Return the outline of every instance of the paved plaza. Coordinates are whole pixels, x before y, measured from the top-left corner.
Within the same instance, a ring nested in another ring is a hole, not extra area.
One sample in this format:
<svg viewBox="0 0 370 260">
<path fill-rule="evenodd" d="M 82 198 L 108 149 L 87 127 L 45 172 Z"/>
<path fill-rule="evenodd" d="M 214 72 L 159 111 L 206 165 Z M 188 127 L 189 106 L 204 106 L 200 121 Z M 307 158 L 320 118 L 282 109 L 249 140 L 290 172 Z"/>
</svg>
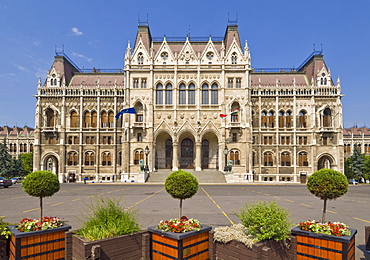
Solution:
<svg viewBox="0 0 370 260">
<path fill-rule="evenodd" d="M 304 184 L 287 185 L 281 184 L 270 185 L 257 183 L 251 184 L 200 184 L 197 194 L 193 198 L 183 201 L 183 215 L 198 219 L 203 223 L 214 227 L 228 225 L 240 222 L 234 213 L 247 203 L 251 203 L 258 200 L 275 201 L 280 205 L 288 209 L 293 223 L 309 219 L 321 220 L 323 201 L 311 194 Z M 170 197 L 164 189 L 163 183 L 153 184 L 128 184 L 116 183 L 104 184 L 92 183 L 84 184 L 61 184 L 61 190 L 52 197 L 44 199 L 44 216 L 57 216 L 67 221 L 75 229 L 79 228 L 84 218 L 88 213 L 88 205 L 96 196 L 120 198 L 124 207 L 137 211 L 139 221 L 143 229 L 155 225 L 161 220 L 177 217 L 179 210 L 179 201 Z M 370 225 L 370 185 L 360 185 L 354 186 L 350 185 L 348 193 L 334 201 L 328 201 L 327 220 L 344 222 L 358 231 L 356 238 L 356 259 L 370 259 L 370 254 L 365 252 L 364 227 Z M 40 213 L 39 208 L 39 199 L 29 196 L 23 191 L 20 184 L 16 184 L 6 189 L 0 187 L 0 195 L 3 201 L 0 216 L 5 216 L 5 221 L 17 223 L 24 217 L 38 218 Z"/>
</svg>

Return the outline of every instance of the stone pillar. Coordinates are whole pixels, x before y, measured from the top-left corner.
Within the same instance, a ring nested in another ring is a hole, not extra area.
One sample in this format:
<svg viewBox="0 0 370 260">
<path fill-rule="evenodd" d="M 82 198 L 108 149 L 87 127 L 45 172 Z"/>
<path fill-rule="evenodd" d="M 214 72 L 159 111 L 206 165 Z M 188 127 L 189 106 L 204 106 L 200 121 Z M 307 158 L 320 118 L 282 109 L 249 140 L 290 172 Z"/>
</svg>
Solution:
<svg viewBox="0 0 370 260">
<path fill-rule="evenodd" d="M 201 168 L 201 142 L 196 142 L 196 146 L 195 161 L 195 171 L 199 171 L 203 170 Z"/>
<path fill-rule="evenodd" d="M 173 141 L 173 152 L 172 167 L 172 171 L 177 171 L 178 169 L 178 144 L 176 140 L 174 143 Z"/>
</svg>

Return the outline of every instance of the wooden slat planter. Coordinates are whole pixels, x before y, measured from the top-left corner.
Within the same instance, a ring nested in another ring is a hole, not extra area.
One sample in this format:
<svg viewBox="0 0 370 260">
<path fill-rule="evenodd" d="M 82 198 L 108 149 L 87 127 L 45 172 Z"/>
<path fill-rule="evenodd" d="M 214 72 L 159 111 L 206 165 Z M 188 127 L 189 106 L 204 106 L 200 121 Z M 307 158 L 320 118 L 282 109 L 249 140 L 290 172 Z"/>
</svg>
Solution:
<svg viewBox="0 0 370 260">
<path fill-rule="evenodd" d="M 151 236 L 151 259 L 155 260 L 176 259 L 181 260 L 185 259 L 194 260 L 204 260 L 209 259 L 209 231 L 211 231 L 212 227 L 203 224 L 200 231 L 192 231 L 183 233 L 163 232 L 161 230 L 157 230 L 156 227 L 149 227 L 148 230 Z"/>
<path fill-rule="evenodd" d="M 9 259 L 9 239 L 5 238 L 5 236 L 1 236 L 0 234 L 0 259 Z"/>
<path fill-rule="evenodd" d="M 38 231 L 26 232 L 21 232 L 16 229 L 16 226 L 10 226 L 8 227 L 12 233 L 10 240 L 10 249 L 9 260 L 16 260 L 25 259 L 29 260 L 44 259 L 65 259 L 65 232 L 69 230 L 72 226 L 65 224 L 61 227 L 57 228 Z"/>
<path fill-rule="evenodd" d="M 355 260 L 355 236 L 358 230 L 354 229 L 351 229 L 351 236 L 335 236 L 320 234 L 313 233 L 308 231 L 301 230 L 300 227 L 294 227 L 291 231 L 294 236 L 296 236 L 297 246 L 297 260 L 302 259 L 318 259 Z"/>
<path fill-rule="evenodd" d="M 147 231 L 134 232 L 136 233 L 92 241 L 81 237 L 77 235 L 72 235 L 72 259 L 88 259 L 111 260 L 120 259 L 130 260 L 149 259 L 149 235 Z"/>
</svg>

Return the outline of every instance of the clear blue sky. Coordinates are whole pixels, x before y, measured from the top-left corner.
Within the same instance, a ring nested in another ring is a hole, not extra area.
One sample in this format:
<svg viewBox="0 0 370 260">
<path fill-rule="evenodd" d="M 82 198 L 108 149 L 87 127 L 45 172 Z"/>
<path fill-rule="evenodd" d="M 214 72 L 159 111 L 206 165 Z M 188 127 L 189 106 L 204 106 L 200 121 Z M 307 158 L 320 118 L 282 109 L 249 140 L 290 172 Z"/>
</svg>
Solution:
<svg viewBox="0 0 370 260">
<path fill-rule="evenodd" d="M 81 68 L 123 68 L 123 59 L 128 41 L 134 42 L 137 30 L 138 20 L 144 21 L 148 19 L 152 36 L 185 36 L 190 31 L 191 36 L 223 36 L 228 22 L 237 18 L 242 44 L 247 40 L 250 48 L 253 67 L 298 67 L 312 52 L 315 44 L 317 51 L 323 46 L 324 57 L 335 83 L 339 75 L 341 79 L 343 98 L 344 127 L 370 125 L 370 82 L 369 78 L 370 44 L 370 1 L 366 0 L 346 1 L 342 0 L 279 1 L 221 0 L 204 1 L 200 0 L 179 1 L 175 0 L 156 1 L 150 0 L 135 1 L 115 0 L 100 1 L 72 0 L 55 1 L 45 0 L 0 0 L 0 126 L 34 126 L 35 99 L 38 77 L 44 83 L 46 75 L 52 64 L 56 45 L 59 52 L 63 45 L 65 53 Z"/>
</svg>

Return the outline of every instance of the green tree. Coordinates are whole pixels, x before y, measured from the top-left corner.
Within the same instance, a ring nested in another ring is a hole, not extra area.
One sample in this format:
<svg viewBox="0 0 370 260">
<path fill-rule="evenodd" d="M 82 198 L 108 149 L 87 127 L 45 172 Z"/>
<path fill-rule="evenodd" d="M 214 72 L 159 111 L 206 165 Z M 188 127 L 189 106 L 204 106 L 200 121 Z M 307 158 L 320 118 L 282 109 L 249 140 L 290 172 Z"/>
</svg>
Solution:
<svg viewBox="0 0 370 260">
<path fill-rule="evenodd" d="M 6 144 L 6 139 L 5 137 L 3 143 L 0 144 L 0 176 L 7 178 L 13 177 L 12 173 L 13 173 L 14 164 L 14 160 L 10 154 L 8 148 Z"/>
<path fill-rule="evenodd" d="M 24 176 L 32 172 L 33 170 L 33 153 L 31 152 L 27 153 L 25 153 L 20 155 L 22 162 L 23 170 L 23 174 Z"/>
<path fill-rule="evenodd" d="M 198 181 L 196 177 L 195 177 L 190 173 L 185 171 L 179 170 L 174 172 L 173 172 L 168 176 L 167 177 L 165 183 L 165 189 L 172 197 L 180 200 L 180 206 L 179 219 L 181 218 L 182 214 L 182 201 L 186 199 L 190 198 L 197 193 L 198 189 Z"/>
<path fill-rule="evenodd" d="M 54 193 L 58 192 L 60 188 L 60 184 L 56 175 L 49 171 L 36 171 L 31 173 L 26 177 L 22 183 L 22 187 L 25 192 L 29 195 L 33 197 L 39 197 L 40 201 L 40 220 L 41 222 L 43 211 L 43 197 L 51 197 Z"/>
<path fill-rule="evenodd" d="M 344 163 L 344 173 L 348 179 L 353 179 L 355 177 L 352 170 L 351 166 L 352 162 L 352 159 L 351 158 L 347 158 Z"/>
<path fill-rule="evenodd" d="M 322 222 L 325 223 L 327 200 L 332 200 L 337 198 L 345 194 L 348 190 L 348 181 L 345 175 L 337 171 L 330 169 L 322 169 L 315 172 L 308 178 L 307 185 L 308 190 L 313 194 L 323 200 L 324 200 L 324 204 L 322 216 Z"/>
<path fill-rule="evenodd" d="M 350 166 L 354 176 L 354 178 L 358 179 L 362 178 L 365 171 L 365 159 L 364 155 L 360 153 L 360 149 L 356 148 L 355 148 L 352 155 L 351 156 L 351 161 Z"/>
</svg>

